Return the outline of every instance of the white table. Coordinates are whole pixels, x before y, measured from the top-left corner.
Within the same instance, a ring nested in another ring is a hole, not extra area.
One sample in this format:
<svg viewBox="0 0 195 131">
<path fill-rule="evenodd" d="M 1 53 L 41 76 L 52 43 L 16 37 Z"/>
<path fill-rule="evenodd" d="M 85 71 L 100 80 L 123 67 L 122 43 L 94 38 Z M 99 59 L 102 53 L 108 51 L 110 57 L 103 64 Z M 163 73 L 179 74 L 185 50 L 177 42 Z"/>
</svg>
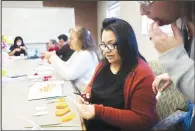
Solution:
<svg viewBox="0 0 195 131">
<path fill-rule="evenodd" d="M 40 100 L 29 101 L 27 100 L 29 88 L 31 84 L 35 83 L 31 81 L 12 81 L 14 82 L 4 83 L 2 85 L 2 129 L 5 130 L 24 130 L 26 125 L 27 126 L 33 126 L 30 123 L 22 119 L 17 118 L 17 116 L 23 116 L 28 119 L 31 120 L 37 124 L 37 125 L 48 124 L 60 123 L 60 118 L 56 117 L 55 114 L 56 109 L 55 108 L 55 103 L 49 104 L 47 104 L 47 100 L 44 99 Z M 41 61 L 42 60 L 38 59 L 36 60 L 10 60 L 7 69 L 9 72 L 18 73 L 28 73 L 32 72 L 33 68 L 38 67 Z M 72 126 L 70 127 L 62 127 L 44 128 L 44 130 L 82 130 L 82 126 L 79 114 L 78 113 L 75 106 L 72 102 L 67 99 L 68 100 L 66 100 L 72 112 L 76 114 L 76 118 L 75 118 L 71 121 L 67 122 L 62 125 L 67 126 Z M 39 106 L 43 106 L 46 105 L 47 109 L 44 111 L 48 111 L 49 115 L 39 116 L 31 116 L 36 112 L 36 107 Z M 72 92 L 73 90 L 72 85 L 70 81 L 64 81 L 64 91 L 66 95 L 73 95 Z M 25 129 L 28 130 L 30 129 Z"/>
</svg>

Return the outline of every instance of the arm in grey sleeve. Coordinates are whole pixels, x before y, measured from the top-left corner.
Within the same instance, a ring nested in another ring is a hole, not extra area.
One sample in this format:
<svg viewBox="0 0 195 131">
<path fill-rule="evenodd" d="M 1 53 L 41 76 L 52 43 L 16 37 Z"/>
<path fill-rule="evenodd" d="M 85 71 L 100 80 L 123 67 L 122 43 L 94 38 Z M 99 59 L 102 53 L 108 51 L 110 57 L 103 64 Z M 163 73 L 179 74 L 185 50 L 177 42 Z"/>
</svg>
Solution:
<svg viewBox="0 0 195 131">
<path fill-rule="evenodd" d="M 171 78 L 173 82 L 181 93 L 194 103 L 195 102 L 194 93 L 195 95 L 194 88 L 194 60 L 190 59 L 187 53 L 182 45 L 178 47 L 177 47 L 166 52 L 159 57 L 160 61 L 162 65 L 165 69 Z"/>
</svg>

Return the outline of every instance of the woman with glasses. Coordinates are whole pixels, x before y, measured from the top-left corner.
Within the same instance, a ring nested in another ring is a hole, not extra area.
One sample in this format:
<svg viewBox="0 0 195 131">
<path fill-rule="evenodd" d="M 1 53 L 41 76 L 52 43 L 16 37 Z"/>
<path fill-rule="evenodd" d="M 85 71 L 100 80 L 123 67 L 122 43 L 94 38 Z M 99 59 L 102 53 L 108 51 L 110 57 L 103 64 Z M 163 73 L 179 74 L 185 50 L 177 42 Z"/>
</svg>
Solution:
<svg viewBox="0 0 195 131">
<path fill-rule="evenodd" d="M 80 113 L 80 116 L 87 120 L 86 125 L 88 131 L 108 131 L 131 130 L 148 130 L 158 121 L 158 117 L 155 111 L 156 107 L 156 101 L 155 96 L 152 90 L 152 83 L 154 79 L 154 75 L 152 71 L 149 67 L 144 58 L 139 52 L 137 43 L 135 35 L 133 30 L 130 24 L 123 20 L 116 18 L 106 18 L 103 22 L 102 26 L 101 35 L 102 44 L 99 45 L 100 48 L 105 56 L 104 60 L 99 63 L 96 69 L 96 71 L 91 81 L 85 91 L 90 97 L 88 102 L 80 97 L 80 104 L 78 104 L 78 109 Z M 91 104 L 86 104 L 89 102 Z"/>
<path fill-rule="evenodd" d="M 75 51 L 69 59 L 65 62 L 58 57 L 55 52 L 56 51 L 51 52 L 47 52 L 45 53 L 45 57 L 51 64 L 59 74 L 61 76 L 66 80 L 71 80 L 74 85 L 82 92 L 89 82 L 94 72 L 94 70 L 98 63 L 98 59 L 97 48 L 96 44 L 93 39 L 91 35 L 89 34 L 87 29 L 83 27 L 75 27 L 77 28 L 72 28 L 70 35 L 70 40 L 68 44 L 69 44 L 71 49 Z"/>
</svg>

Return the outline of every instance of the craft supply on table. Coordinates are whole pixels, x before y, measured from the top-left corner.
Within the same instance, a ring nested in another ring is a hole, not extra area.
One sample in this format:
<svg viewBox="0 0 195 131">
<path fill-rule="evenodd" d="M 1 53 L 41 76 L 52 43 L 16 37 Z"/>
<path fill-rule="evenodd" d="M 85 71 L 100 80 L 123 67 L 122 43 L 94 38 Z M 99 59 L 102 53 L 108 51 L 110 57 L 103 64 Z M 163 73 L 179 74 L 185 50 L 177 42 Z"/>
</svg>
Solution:
<svg viewBox="0 0 195 131">
<path fill-rule="evenodd" d="M 36 100 L 43 99 L 51 97 L 61 97 L 63 95 L 62 90 L 63 85 L 63 81 L 49 81 L 45 82 L 37 82 L 33 84 L 30 88 L 28 98 L 28 100 Z"/>
<path fill-rule="evenodd" d="M 72 113 L 68 114 L 68 115 L 61 118 L 61 122 L 67 122 L 75 118 L 77 116 L 73 113 Z"/>
<path fill-rule="evenodd" d="M 58 116 L 59 117 L 64 115 L 68 113 L 69 111 L 70 113 L 70 109 L 71 108 L 67 107 L 63 109 L 57 109 L 56 112 L 56 116 Z"/>
<path fill-rule="evenodd" d="M 34 116 L 39 116 L 48 115 L 48 112 L 46 111 L 40 111 L 42 112 L 38 112 L 34 114 L 32 115 Z"/>
<path fill-rule="evenodd" d="M 37 111 L 47 109 L 47 106 L 45 104 L 44 106 L 40 106 L 36 107 L 36 109 Z"/>
</svg>

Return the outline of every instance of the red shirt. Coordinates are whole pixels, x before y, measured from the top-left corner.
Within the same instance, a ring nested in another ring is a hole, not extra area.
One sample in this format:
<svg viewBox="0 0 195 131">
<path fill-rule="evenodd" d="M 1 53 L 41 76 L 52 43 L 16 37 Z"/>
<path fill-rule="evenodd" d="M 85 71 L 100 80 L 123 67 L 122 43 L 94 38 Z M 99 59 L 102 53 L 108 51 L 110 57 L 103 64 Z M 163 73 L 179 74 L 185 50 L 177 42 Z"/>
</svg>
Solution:
<svg viewBox="0 0 195 131">
<path fill-rule="evenodd" d="M 146 62 L 140 59 L 136 68 L 132 76 L 128 75 L 125 80 L 124 87 L 124 96 L 125 106 L 123 110 L 114 108 L 112 107 L 106 107 L 102 105 L 99 105 L 95 104 L 95 118 L 99 119 L 109 124 L 114 125 L 121 128 L 121 129 L 125 131 L 130 130 L 149 130 L 153 125 L 157 123 L 159 119 L 157 114 L 156 111 L 156 100 L 155 95 L 152 90 L 152 83 L 154 80 L 154 75 L 152 71 Z M 103 64 L 99 63 L 97 67 L 94 75 L 90 83 L 84 92 L 86 93 L 90 93 L 92 88 L 93 81 L 96 76 L 99 72 L 100 71 Z"/>
<path fill-rule="evenodd" d="M 56 46 L 53 48 L 49 48 L 48 51 L 50 52 L 55 50 L 55 51 L 59 49 L 59 48 L 60 47 Z"/>
</svg>

